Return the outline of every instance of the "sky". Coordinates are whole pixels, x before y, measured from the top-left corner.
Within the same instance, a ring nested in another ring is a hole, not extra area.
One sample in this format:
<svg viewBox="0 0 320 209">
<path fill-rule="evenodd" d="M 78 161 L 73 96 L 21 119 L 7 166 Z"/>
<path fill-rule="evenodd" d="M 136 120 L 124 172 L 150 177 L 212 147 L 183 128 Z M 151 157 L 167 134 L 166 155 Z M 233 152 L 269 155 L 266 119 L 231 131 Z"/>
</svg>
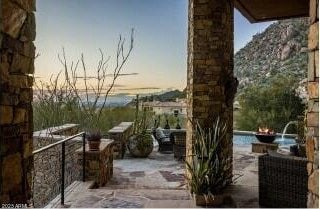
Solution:
<svg viewBox="0 0 320 209">
<path fill-rule="evenodd" d="M 187 32 L 188 0 L 42 0 L 37 2 L 36 20 L 37 24 L 37 35 L 35 43 L 38 56 L 35 62 L 35 75 L 37 79 L 48 80 L 51 75 L 57 75 L 63 68 L 58 58 L 58 54 L 62 55 L 62 49 L 64 48 L 69 66 L 72 61 L 76 62 L 83 52 L 89 76 L 94 76 L 96 67 L 100 57 L 99 48 L 103 51 L 106 57 L 110 55 L 110 70 L 114 68 L 115 62 L 116 49 L 120 34 L 129 41 L 131 29 L 134 28 L 134 48 L 124 68 L 121 73 L 136 73 L 136 75 L 118 77 L 115 93 L 151 91 L 158 91 L 166 89 L 185 89 L 187 81 Z M 264 30 L 271 22 L 251 24 L 235 9 L 234 26 L 234 48 L 236 52 L 252 39 L 253 35 Z M 83 70 L 79 68 L 79 75 Z M 139 88 L 146 88 L 145 91 Z"/>
</svg>

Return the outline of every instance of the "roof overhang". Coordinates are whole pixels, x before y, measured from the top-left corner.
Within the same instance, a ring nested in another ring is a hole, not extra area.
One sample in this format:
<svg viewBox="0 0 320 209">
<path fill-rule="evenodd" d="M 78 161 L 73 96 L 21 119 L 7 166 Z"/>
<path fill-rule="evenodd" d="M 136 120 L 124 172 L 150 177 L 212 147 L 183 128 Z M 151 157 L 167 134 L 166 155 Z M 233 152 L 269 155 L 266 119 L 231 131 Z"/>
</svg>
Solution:
<svg viewBox="0 0 320 209">
<path fill-rule="evenodd" d="M 277 20 L 284 19 L 300 17 L 305 17 L 309 16 L 309 0 L 235 0 L 235 8 L 237 8 L 243 16 L 244 16 L 252 23 Z"/>
</svg>

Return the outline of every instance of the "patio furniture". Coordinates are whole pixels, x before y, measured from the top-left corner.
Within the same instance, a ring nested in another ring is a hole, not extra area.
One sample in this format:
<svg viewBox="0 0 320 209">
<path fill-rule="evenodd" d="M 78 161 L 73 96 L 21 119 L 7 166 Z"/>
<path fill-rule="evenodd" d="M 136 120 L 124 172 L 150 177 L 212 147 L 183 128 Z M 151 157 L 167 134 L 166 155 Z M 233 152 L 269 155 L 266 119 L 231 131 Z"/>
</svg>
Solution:
<svg viewBox="0 0 320 209">
<path fill-rule="evenodd" d="M 182 132 L 175 132 L 173 133 L 174 137 L 174 143 L 173 147 L 174 157 L 175 158 L 179 160 L 184 160 L 186 155 L 186 132 L 184 131 L 180 131 Z"/>
<path fill-rule="evenodd" d="M 167 136 L 163 131 L 163 129 L 159 128 L 157 128 L 153 133 L 153 134 L 159 145 L 159 150 L 157 151 L 164 153 L 172 152 L 173 151 L 173 147 L 172 138 L 170 138 L 170 132 Z"/>
<path fill-rule="evenodd" d="M 308 185 L 307 162 L 308 162 L 306 158 L 282 155 L 274 151 L 270 151 L 269 154 L 265 155 L 259 156 L 258 160 L 259 168 L 259 204 L 264 207 L 273 207 L 277 208 L 282 207 L 290 208 L 294 207 L 307 208 L 307 197 L 308 191 L 307 189 Z"/>
</svg>

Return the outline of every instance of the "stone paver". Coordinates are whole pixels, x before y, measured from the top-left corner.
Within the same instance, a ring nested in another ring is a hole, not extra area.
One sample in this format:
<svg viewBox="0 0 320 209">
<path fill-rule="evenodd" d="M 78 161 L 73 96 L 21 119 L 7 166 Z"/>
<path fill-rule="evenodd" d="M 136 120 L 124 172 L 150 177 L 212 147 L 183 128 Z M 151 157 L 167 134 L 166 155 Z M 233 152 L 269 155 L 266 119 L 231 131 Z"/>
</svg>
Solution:
<svg viewBox="0 0 320 209">
<path fill-rule="evenodd" d="M 114 208 L 118 207 L 125 208 L 186 208 L 195 207 L 194 202 L 186 187 L 186 183 L 184 177 L 185 173 L 184 164 L 180 161 L 175 161 L 172 154 L 159 154 L 156 150 L 147 158 L 132 158 L 128 156 L 120 160 L 114 160 L 114 174 L 112 179 L 103 187 L 95 189 L 89 189 L 88 181 L 85 188 L 80 182 L 66 198 L 66 207 L 89 208 L 93 208 L 97 207 L 102 208 L 110 207 Z M 258 202 L 258 172 L 257 159 L 258 155 L 251 153 L 250 147 L 234 147 L 234 183 L 227 188 L 225 193 L 232 197 L 221 207 L 259 207 Z M 62 207 L 58 204 L 50 204 L 56 207 Z"/>
<path fill-rule="evenodd" d="M 179 200 L 156 200 L 152 201 L 149 201 L 147 205 L 146 204 L 146 208 L 160 208 L 158 207 L 165 208 L 193 208 L 194 206 L 193 201 Z"/>
</svg>

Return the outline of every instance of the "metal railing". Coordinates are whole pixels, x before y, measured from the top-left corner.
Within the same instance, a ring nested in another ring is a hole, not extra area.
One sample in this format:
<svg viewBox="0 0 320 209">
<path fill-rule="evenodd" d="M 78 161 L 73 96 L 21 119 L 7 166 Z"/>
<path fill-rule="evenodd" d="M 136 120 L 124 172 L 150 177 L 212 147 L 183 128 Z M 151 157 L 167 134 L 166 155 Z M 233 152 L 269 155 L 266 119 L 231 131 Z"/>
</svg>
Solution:
<svg viewBox="0 0 320 209">
<path fill-rule="evenodd" d="M 85 132 L 82 132 L 75 135 L 71 136 L 59 141 L 48 145 L 36 150 L 31 153 L 34 155 L 35 155 L 42 152 L 57 146 L 61 144 L 62 146 L 61 168 L 61 205 L 64 205 L 64 200 L 65 196 L 64 192 L 65 182 L 65 144 L 66 142 L 79 136 L 82 136 L 83 155 L 82 168 L 82 181 L 85 182 L 85 139 Z"/>
</svg>

